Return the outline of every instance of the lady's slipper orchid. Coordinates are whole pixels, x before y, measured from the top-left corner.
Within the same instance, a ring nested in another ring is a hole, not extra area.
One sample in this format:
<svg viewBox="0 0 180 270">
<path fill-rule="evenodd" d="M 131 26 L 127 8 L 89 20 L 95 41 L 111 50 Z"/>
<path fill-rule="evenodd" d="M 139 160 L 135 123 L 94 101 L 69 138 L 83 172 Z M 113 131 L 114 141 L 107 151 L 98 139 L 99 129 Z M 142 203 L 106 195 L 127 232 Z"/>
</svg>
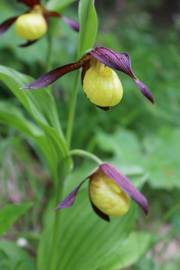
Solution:
<svg viewBox="0 0 180 270">
<path fill-rule="evenodd" d="M 97 47 L 90 51 L 78 61 L 55 69 L 43 75 L 38 79 L 24 88 L 31 89 L 36 89 L 44 87 L 49 85 L 65 74 L 72 71 L 77 69 L 82 68 L 82 82 L 84 91 L 90 101 L 99 107 L 106 109 L 112 106 L 117 105 L 121 101 L 123 94 L 123 90 L 121 82 L 119 78 L 113 69 L 118 70 L 124 73 L 130 77 L 135 83 L 143 95 L 153 103 L 154 99 L 149 88 L 136 77 L 132 69 L 130 57 L 127 53 L 119 53 L 107 48 L 101 47 Z"/>
<path fill-rule="evenodd" d="M 56 208 L 59 209 L 67 208 L 73 205 L 74 202 L 82 184 L 88 179 L 89 181 L 89 198 L 93 209 L 98 216 L 107 221 L 110 221 L 110 216 L 121 216 L 125 215 L 128 211 L 130 207 L 130 198 L 134 200 L 143 210 L 146 215 L 148 212 L 148 204 L 147 200 L 135 187 L 128 178 L 118 171 L 115 167 L 108 163 L 103 163 L 93 172 L 74 189 Z"/>
<path fill-rule="evenodd" d="M 7 19 L 7 20 L 0 24 L 0 34 L 2 34 L 7 31 L 10 27 L 12 25 L 15 23 L 16 31 L 17 35 L 27 40 L 27 42 L 19 46 L 23 47 L 26 47 L 33 44 L 34 43 L 46 34 L 48 29 L 48 20 L 51 16 L 52 17 L 62 18 L 66 24 L 68 24 L 73 30 L 78 31 L 79 31 L 79 24 L 76 22 L 66 17 L 62 16 L 57 12 L 49 11 L 44 7 L 41 5 L 40 0 L 16 0 L 28 6 L 29 10 L 23 14 L 18 16 Z"/>
</svg>

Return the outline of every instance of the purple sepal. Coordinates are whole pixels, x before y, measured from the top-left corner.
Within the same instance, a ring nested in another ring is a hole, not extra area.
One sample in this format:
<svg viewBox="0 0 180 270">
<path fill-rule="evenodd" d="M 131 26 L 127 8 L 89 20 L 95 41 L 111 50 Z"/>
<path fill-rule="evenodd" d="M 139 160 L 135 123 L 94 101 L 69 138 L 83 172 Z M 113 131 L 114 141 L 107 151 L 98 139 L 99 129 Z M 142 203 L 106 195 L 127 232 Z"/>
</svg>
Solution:
<svg viewBox="0 0 180 270">
<path fill-rule="evenodd" d="M 24 43 L 19 45 L 19 47 L 24 48 L 28 47 L 32 45 L 38 41 L 40 40 L 38 38 L 37 40 L 29 41 L 28 41 Z"/>
<path fill-rule="evenodd" d="M 75 21 L 67 17 L 63 16 L 62 18 L 65 23 L 72 29 L 77 32 L 79 32 L 80 28 L 79 24 Z"/>
<path fill-rule="evenodd" d="M 80 60 L 79 62 L 73 63 L 60 67 L 57 68 L 43 75 L 38 79 L 31 83 L 31 84 L 24 86 L 24 89 L 37 89 L 45 87 L 51 84 L 59 78 L 68 73 L 72 71 L 80 68 L 82 64 Z"/>
<path fill-rule="evenodd" d="M 126 53 L 119 53 L 107 48 L 101 47 L 97 47 L 89 53 L 99 61 L 111 68 L 119 70 L 130 76 L 131 78 L 135 79 L 135 76 L 131 68 L 131 63 L 129 55 Z"/>
<path fill-rule="evenodd" d="M 106 214 L 104 213 L 99 209 L 95 206 L 91 200 L 90 198 L 91 205 L 95 213 L 102 219 L 108 222 L 110 222 L 110 217 Z"/>
<path fill-rule="evenodd" d="M 8 19 L 2 23 L 0 25 L 0 34 L 2 34 L 6 32 L 15 22 L 17 20 L 18 16 L 14 17 L 12 17 Z"/>
<path fill-rule="evenodd" d="M 26 6 L 33 7 L 36 5 L 40 4 L 40 0 L 17 0 L 17 1 L 26 5 Z"/>
<path fill-rule="evenodd" d="M 110 164 L 107 163 L 105 164 L 100 165 L 100 168 L 104 173 L 106 175 L 113 180 L 114 180 L 116 184 L 118 184 L 120 188 L 132 198 L 143 210 L 146 215 L 148 214 L 148 202 L 146 198 L 138 191 L 129 179 L 120 172 L 113 166 Z"/>
<path fill-rule="evenodd" d="M 153 96 L 147 86 L 137 79 L 132 69 L 131 64 L 131 60 L 128 54 L 126 53 L 119 53 L 107 48 L 102 47 L 98 47 L 96 48 L 90 52 L 91 55 L 99 61 L 104 64 L 111 68 L 121 71 L 132 78 L 143 95 L 149 100 L 150 100 L 153 104 L 154 100 Z"/>
<path fill-rule="evenodd" d="M 137 79 L 134 80 L 137 86 L 140 90 L 143 95 L 152 103 L 154 103 L 154 98 L 149 88 L 143 83 L 139 80 Z"/>
<path fill-rule="evenodd" d="M 81 187 L 85 182 L 86 181 L 88 180 L 86 179 L 84 180 L 70 193 L 69 194 L 56 208 L 57 209 L 69 208 L 70 207 L 73 205 L 76 199 L 76 197 Z"/>
</svg>

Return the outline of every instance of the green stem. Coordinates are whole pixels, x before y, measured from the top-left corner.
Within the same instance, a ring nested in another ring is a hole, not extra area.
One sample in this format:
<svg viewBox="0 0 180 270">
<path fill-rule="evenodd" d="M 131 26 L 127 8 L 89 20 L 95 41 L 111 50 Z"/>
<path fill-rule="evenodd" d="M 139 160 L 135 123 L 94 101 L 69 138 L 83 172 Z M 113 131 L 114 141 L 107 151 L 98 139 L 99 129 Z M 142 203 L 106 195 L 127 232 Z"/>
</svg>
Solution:
<svg viewBox="0 0 180 270">
<path fill-rule="evenodd" d="M 72 131 L 73 133 L 74 122 L 76 107 L 78 91 L 79 79 L 79 74 L 77 71 L 77 74 L 75 76 L 73 85 L 71 93 L 69 112 L 68 118 L 67 133 L 66 135 L 68 147 L 70 148 L 71 147 Z"/>
<path fill-rule="evenodd" d="M 94 161 L 98 164 L 100 164 L 98 165 L 102 164 L 102 161 L 95 155 L 86 151 L 79 149 L 76 149 L 72 150 L 69 152 L 72 157 L 73 155 L 78 156 L 85 157 Z"/>
<path fill-rule="evenodd" d="M 57 266 L 58 248 L 59 241 L 60 237 L 60 232 L 61 224 L 60 226 L 61 220 L 61 215 L 59 211 L 55 211 L 54 221 L 53 228 L 53 232 L 50 250 L 51 257 L 50 258 L 50 267 L 47 268 L 50 270 L 55 270 Z M 67 159 L 68 158 L 64 159 L 61 165 L 60 173 L 57 173 L 55 179 L 56 177 L 55 186 L 55 205 L 60 201 L 61 201 L 63 195 L 64 183 L 66 176 L 69 174 L 70 168 L 68 165 Z"/>
</svg>

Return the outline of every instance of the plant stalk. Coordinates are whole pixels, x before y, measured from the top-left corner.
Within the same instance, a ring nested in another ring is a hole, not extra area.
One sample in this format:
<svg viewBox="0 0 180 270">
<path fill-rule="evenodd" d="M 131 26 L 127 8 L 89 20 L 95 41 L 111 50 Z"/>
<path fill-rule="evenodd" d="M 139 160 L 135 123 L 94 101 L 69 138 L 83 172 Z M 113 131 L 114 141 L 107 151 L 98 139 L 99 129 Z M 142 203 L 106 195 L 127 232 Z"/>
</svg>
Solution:
<svg viewBox="0 0 180 270">
<path fill-rule="evenodd" d="M 70 153 L 71 156 L 75 155 L 76 156 L 85 157 L 93 161 L 99 165 L 102 164 L 101 158 L 100 160 L 96 155 L 95 155 L 86 151 L 79 149 L 73 149 L 75 150 L 71 150 Z"/>
<path fill-rule="evenodd" d="M 75 76 L 73 85 L 71 93 L 70 104 L 69 114 L 68 117 L 67 134 L 66 133 L 67 142 L 69 149 L 71 146 L 72 136 L 74 124 L 76 108 L 77 98 L 79 86 L 79 72 L 77 72 Z"/>
</svg>

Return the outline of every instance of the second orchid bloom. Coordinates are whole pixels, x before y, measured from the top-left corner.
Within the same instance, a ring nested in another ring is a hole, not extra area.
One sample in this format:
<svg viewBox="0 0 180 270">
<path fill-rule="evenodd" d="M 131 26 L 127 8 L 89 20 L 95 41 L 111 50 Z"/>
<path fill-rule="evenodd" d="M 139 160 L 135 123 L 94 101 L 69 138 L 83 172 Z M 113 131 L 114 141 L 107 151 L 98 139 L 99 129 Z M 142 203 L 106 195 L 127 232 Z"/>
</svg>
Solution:
<svg viewBox="0 0 180 270">
<path fill-rule="evenodd" d="M 51 17 L 62 18 L 66 24 L 68 24 L 73 30 L 78 31 L 79 31 L 79 24 L 72 20 L 66 17 L 62 16 L 57 12 L 47 10 L 44 6 L 41 5 L 41 1 L 39 0 L 18 0 L 18 2 L 20 2 L 28 6 L 29 10 L 23 14 L 19 16 L 12 17 L 0 24 L 0 34 L 1 34 L 5 33 L 15 22 L 16 31 L 17 35 L 27 40 L 27 42 L 19 46 L 24 47 L 26 47 L 33 44 L 34 43 L 46 34 L 48 30 L 48 19 Z"/>
<path fill-rule="evenodd" d="M 110 215 L 115 217 L 119 216 L 123 216 L 129 211 L 130 205 L 130 199 L 132 199 L 141 207 L 145 214 L 148 214 L 148 202 L 146 198 L 138 191 L 128 178 L 115 168 L 112 164 L 108 163 L 102 163 L 98 167 L 69 194 L 56 208 L 59 209 L 67 208 L 73 205 L 75 201 L 77 195 L 81 187 L 85 182 L 85 181 L 89 180 L 89 198 L 93 209 L 98 216 L 106 221 L 110 221 Z"/>
<path fill-rule="evenodd" d="M 82 83 L 84 92 L 90 101 L 99 107 L 103 109 L 107 109 L 118 104 L 121 100 L 123 95 L 123 89 L 121 81 L 114 70 L 117 70 L 122 72 L 129 76 L 135 83 L 141 92 L 147 99 L 153 103 L 154 99 L 152 94 L 148 87 L 141 81 L 137 78 L 132 69 L 130 57 L 127 53 L 119 53 L 112 50 L 108 48 L 101 47 L 97 47 L 90 51 L 78 61 L 55 69 L 43 75 L 38 79 L 24 88 L 31 89 L 36 89 L 48 86 L 61 77 L 67 73 L 77 69 L 82 68 Z"/>
</svg>

